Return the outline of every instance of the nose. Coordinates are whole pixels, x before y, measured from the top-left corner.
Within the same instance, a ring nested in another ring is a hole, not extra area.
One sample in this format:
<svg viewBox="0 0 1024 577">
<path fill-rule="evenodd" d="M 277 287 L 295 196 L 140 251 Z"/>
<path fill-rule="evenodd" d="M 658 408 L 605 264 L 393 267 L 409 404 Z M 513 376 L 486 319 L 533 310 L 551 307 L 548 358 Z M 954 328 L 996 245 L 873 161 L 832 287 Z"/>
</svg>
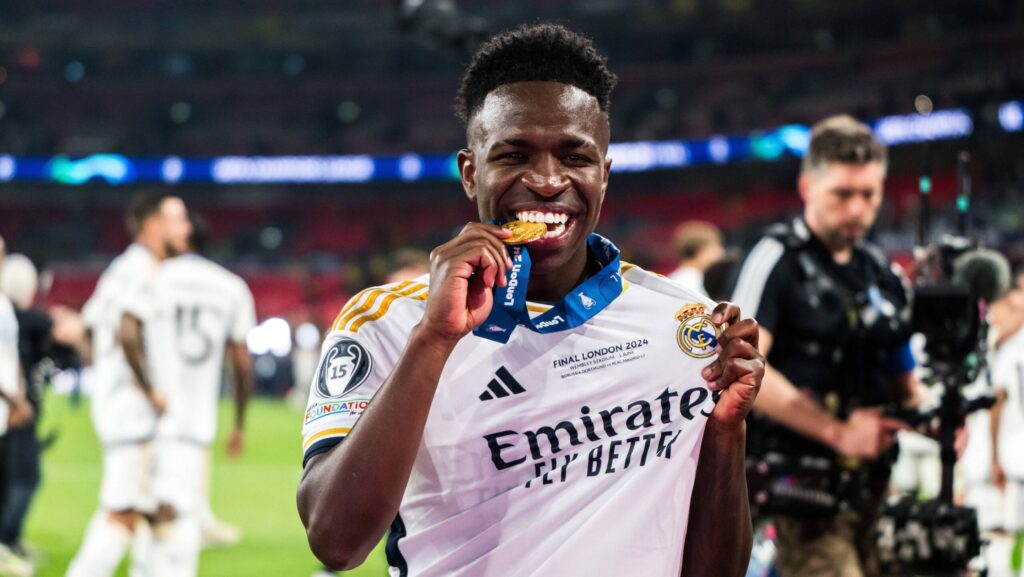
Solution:
<svg viewBox="0 0 1024 577">
<path fill-rule="evenodd" d="M 554 196 L 564 191 L 570 185 L 570 181 L 562 171 L 561 166 L 557 159 L 547 156 L 537 161 L 521 178 L 522 183 L 531 190 L 543 196 Z"/>
<path fill-rule="evenodd" d="M 860 195 L 853 195 L 846 203 L 846 217 L 853 219 L 859 219 L 867 209 L 869 202 Z"/>
</svg>

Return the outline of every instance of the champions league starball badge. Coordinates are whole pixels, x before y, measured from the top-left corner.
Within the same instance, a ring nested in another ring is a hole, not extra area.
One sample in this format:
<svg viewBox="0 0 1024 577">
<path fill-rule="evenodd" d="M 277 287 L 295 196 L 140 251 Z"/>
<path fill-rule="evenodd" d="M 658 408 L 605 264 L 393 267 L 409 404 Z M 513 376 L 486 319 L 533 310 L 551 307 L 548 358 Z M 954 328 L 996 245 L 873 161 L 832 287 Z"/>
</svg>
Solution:
<svg viewBox="0 0 1024 577">
<path fill-rule="evenodd" d="M 703 304 L 688 304 L 679 309 L 674 317 L 681 323 L 677 330 L 677 343 L 681 350 L 690 357 L 699 358 L 706 358 L 714 355 L 720 333 L 720 329 L 712 321 Z"/>
<path fill-rule="evenodd" d="M 344 338 L 333 345 L 326 353 L 318 371 L 317 390 L 320 396 L 326 398 L 339 398 L 357 389 L 369 376 L 372 366 L 372 359 L 364 347 L 352 339 Z"/>
</svg>

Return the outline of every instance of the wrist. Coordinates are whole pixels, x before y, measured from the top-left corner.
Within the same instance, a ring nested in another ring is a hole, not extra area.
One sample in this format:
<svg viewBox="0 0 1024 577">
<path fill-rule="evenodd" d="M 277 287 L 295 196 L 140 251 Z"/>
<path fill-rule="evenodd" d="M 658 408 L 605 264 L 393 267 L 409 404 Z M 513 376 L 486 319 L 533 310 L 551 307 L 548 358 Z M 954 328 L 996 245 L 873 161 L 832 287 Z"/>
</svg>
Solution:
<svg viewBox="0 0 1024 577">
<path fill-rule="evenodd" d="M 710 439 L 715 443 L 731 444 L 745 440 L 746 436 L 746 421 L 742 420 L 735 424 L 724 423 L 713 419 L 708 419 L 705 431 L 705 437 Z"/>
<path fill-rule="evenodd" d="M 440 332 L 421 322 L 415 326 L 411 332 L 407 347 L 411 349 L 414 348 L 425 348 L 433 352 L 446 358 L 450 355 L 463 335 L 454 335 Z"/>
<path fill-rule="evenodd" d="M 844 427 L 845 423 L 832 419 L 831 418 L 822 430 L 820 441 L 834 451 L 841 452 L 845 433 Z"/>
</svg>

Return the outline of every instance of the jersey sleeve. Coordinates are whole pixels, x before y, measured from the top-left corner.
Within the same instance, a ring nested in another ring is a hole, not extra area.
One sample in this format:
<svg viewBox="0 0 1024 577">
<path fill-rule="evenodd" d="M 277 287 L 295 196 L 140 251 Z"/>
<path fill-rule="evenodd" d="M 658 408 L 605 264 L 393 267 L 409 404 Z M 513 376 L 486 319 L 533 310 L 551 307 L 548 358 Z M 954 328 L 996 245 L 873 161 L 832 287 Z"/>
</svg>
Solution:
<svg viewBox="0 0 1024 577">
<path fill-rule="evenodd" d="M 314 455 L 325 452 L 339 443 L 348 435 L 392 371 L 400 351 L 392 340 L 387 338 L 388 322 L 379 322 L 356 331 L 336 330 L 328 334 L 323 344 L 319 362 L 311 383 L 308 403 L 303 422 L 303 468 Z"/>
<path fill-rule="evenodd" d="M 130 314 L 143 322 L 151 318 L 154 312 L 155 294 L 155 275 L 149 270 L 138 271 L 124 279 L 123 291 L 120 296 L 123 313 Z"/>
<path fill-rule="evenodd" d="M 913 370 L 916 366 L 916 362 L 912 350 L 910 340 L 894 347 L 887 352 L 883 364 L 883 368 L 886 373 L 890 375 L 899 375 Z"/>
<path fill-rule="evenodd" d="M 1023 334 L 1017 334 L 1009 339 L 996 352 L 993 359 L 991 370 L 991 374 L 993 389 L 997 391 L 1008 389 L 1017 377 L 1018 366 L 1024 363 L 1024 348 L 1021 344 Z"/>
<path fill-rule="evenodd" d="M 738 271 L 732 293 L 732 302 L 740 307 L 741 313 L 745 318 L 753 318 L 768 331 L 775 332 L 778 326 L 781 315 L 782 296 L 784 296 L 786 276 L 781 265 L 785 247 L 781 241 L 771 236 L 761 239 L 748 254 Z"/>
<path fill-rule="evenodd" d="M 229 337 L 232 342 L 241 342 L 245 341 L 246 336 L 256 323 L 256 314 L 253 296 L 248 287 L 243 280 L 239 279 L 239 286 L 238 297 L 236 301 L 236 306 L 230 329 Z"/>
</svg>

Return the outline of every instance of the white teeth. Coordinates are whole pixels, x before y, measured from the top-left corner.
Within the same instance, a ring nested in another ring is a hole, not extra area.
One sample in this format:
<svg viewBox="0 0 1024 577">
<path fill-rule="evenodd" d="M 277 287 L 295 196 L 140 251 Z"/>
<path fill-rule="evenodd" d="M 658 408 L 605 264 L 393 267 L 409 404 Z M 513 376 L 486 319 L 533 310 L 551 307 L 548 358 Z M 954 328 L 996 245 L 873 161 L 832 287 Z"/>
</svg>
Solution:
<svg viewBox="0 0 1024 577">
<path fill-rule="evenodd" d="M 564 224 L 558 224 L 554 229 L 549 231 L 545 234 L 544 238 L 551 238 L 559 236 L 564 233 L 566 228 Z"/>
<path fill-rule="evenodd" d="M 516 219 L 521 221 L 550 224 L 563 224 L 568 221 L 569 215 L 562 213 L 556 213 L 536 211 L 520 211 L 516 213 Z"/>
</svg>

